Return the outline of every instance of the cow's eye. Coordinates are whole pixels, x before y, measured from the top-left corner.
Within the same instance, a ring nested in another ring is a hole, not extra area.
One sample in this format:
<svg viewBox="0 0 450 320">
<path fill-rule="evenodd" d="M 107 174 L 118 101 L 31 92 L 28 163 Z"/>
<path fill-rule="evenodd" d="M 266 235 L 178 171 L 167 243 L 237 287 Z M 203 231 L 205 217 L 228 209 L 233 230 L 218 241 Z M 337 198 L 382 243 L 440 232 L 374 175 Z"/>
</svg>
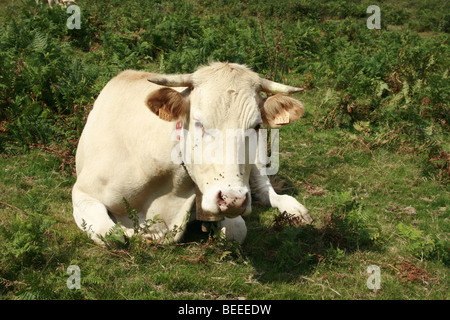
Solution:
<svg viewBox="0 0 450 320">
<path fill-rule="evenodd" d="M 257 124 L 254 128 L 255 131 L 257 131 L 261 128 L 261 124 Z"/>
<path fill-rule="evenodd" d="M 202 123 L 198 121 L 194 121 L 196 122 L 194 124 L 196 128 L 202 129 L 203 127 Z"/>
</svg>

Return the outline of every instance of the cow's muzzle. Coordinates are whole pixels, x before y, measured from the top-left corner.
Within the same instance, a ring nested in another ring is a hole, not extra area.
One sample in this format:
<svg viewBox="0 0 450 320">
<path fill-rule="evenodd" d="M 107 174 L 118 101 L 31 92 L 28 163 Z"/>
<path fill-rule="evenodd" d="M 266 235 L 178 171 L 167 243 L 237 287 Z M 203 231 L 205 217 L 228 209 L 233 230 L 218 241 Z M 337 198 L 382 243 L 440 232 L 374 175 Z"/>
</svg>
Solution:
<svg viewBox="0 0 450 320">
<path fill-rule="evenodd" d="M 249 202 L 249 197 L 247 192 L 243 194 L 236 191 L 231 190 L 227 191 L 220 191 L 217 195 L 217 204 L 221 215 L 229 217 L 236 217 L 244 213 L 246 209 Z"/>
</svg>

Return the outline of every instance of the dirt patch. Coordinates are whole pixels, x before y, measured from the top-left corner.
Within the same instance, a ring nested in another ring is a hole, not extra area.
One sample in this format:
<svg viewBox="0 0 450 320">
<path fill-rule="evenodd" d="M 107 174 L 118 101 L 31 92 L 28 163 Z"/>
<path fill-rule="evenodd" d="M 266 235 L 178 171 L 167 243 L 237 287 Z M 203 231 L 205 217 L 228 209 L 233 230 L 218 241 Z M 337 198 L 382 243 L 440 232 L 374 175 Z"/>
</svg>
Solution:
<svg viewBox="0 0 450 320">
<path fill-rule="evenodd" d="M 439 277 L 432 277 L 428 271 L 422 268 L 417 266 L 411 262 L 407 260 L 403 260 L 397 259 L 394 263 L 395 268 L 398 270 L 397 276 L 400 281 L 405 285 L 409 282 L 419 281 L 428 286 L 431 282 L 439 282 Z"/>
<path fill-rule="evenodd" d="M 308 195 L 315 196 L 323 196 L 325 193 L 324 189 L 322 187 L 313 185 L 314 184 L 308 183 L 307 183 L 305 187 L 307 196 Z"/>
</svg>

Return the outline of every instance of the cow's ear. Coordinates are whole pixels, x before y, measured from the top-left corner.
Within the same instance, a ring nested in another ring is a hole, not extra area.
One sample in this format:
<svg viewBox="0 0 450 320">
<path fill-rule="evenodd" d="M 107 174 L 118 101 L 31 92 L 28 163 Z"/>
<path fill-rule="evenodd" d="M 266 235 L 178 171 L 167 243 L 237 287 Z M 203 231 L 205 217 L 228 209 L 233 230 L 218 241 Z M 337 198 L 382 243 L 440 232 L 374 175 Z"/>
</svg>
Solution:
<svg viewBox="0 0 450 320">
<path fill-rule="evenodd" d="M 189 101 L 186 95 L 175 90 L 170 88 L 162 88 L 153 92 L 147 97 L 146 102 L 147 105 L 150 110 L 162 119 L 168 121 L 174 121 L 184 116 L 189 108 Z"/>
<path fill-rule="evenodd" d="M 269 126 L 273 128 L 277 128 L 297 120 L 299 118 L 304 114 L 304 108 L 301 102 L 289 96 L 280 94 L 276 94 L 264 100 L 263 104 L 261 108 L 261 115 L 264 123 Z"/>
</svg>

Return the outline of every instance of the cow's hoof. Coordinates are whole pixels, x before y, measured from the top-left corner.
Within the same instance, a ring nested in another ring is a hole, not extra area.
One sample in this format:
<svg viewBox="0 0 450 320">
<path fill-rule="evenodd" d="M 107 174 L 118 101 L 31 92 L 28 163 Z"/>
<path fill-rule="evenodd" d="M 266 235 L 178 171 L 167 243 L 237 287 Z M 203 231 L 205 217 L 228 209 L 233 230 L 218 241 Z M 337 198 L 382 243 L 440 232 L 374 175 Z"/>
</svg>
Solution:
<svg viewBox="0 0 450 320">
<path fill-rule="evenodd" d="M 297 217 L 300 218 L 301 222 L 307 224 L 311 224 L 313 221 L 307 209 L 294 198 L 288 195 L 279 195 L 280 199 L 278 207 L 279 211 L 282 212 L 286 211 L 287 213 L 292 214 Z"/>
</svg>

